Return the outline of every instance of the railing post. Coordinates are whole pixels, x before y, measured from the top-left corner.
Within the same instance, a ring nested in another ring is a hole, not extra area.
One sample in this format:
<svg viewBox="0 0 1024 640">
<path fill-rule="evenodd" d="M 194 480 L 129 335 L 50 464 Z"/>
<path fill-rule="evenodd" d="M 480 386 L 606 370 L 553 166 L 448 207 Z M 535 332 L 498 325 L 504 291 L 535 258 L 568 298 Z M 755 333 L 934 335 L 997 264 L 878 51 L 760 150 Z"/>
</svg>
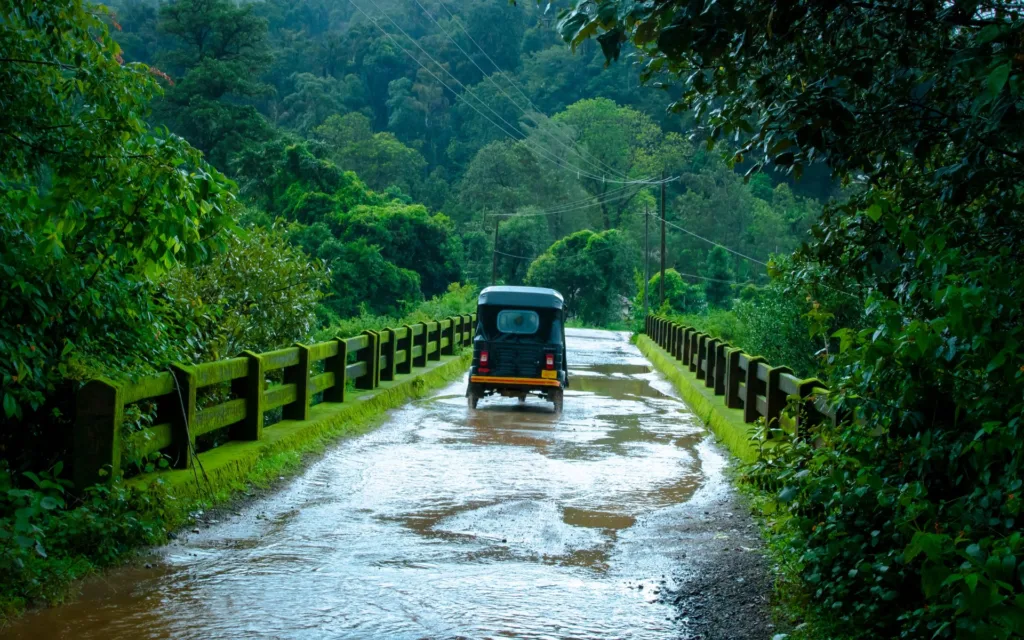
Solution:
<svg viewBox="0 0 1024 640">
<path fill-rule="evenodd" d="M 725 391 L 725 403 L 728 408 L 738 409 L 743 407 L 743 402 L 739 395 L 739 386 L 741 382 L 742 371 L 740 367 L 740 356 L 743 351 L 739 348 L 727 349 L 726 360 Z"/>
<path fill-rule="evenodd" d="M 420 356 L 416 357 L 412 366 L 420 368 L 425 367 L 427 362 L 427 343 L 428 325 L 425 323 L 418 323 L 412 326 L 419 326 L 421 329 L 421 333 L 417 336 L 418 340 L 414 340 L 413 344 L 421 348 Z"/>
<path fill-rule="evenodd" d="M 720 342 L 719 338 L 712 338 L 706 342 L 705 350 L 706 354 L 705 377 L 705 386 L 713 389 L 715 385 L 716 372 L 717 366 L 716 358 L 717 354 L 717 347 Z"/>
<path fill-rule="evenodd" d="M 695 330 L 691 332 L 689 341 L 690 351 L 690 357 L 687 366 L 691 372 L 696 372 L 699 364 L 699 352 L 698 347 L 699 343 L 699 339 L 702 334 Z"/>
<path fill-rule="evenodd" d="M 801 438 L 808 427 L 817 422 L 820 422 L 823 418 L 822 414 L 818 411 L 812 398 L 816 389 L 825 387 L 818 379 L 808 379 L 802 381 L 798 386 L 799 395 L 801 399 L 800 410 L 795 420 L 794 435 L 795 438 Z"/>
<path fill-rule="evenodd" d="M 382 381 L 394 381 L 396 369 L 395 360 L 397 352 L 396 335 L 395 331 L 390 328 L 386 328 L 381 331 L 381 353 L 382 357 L 385 361 L 384 365 L 380 367 L 379 379 Z"/>
<path fill-rule="evenodd" d="M 261 440 L 264 421 L 263 401 L 264 385 L 264 371 L 262 358 L 256 352 L 246 351 L 239 355 L 247 359 L 247 376 L 232 380 L 231 385 L 233 395 L 244 399 L 246 408 L 245 418 L 231 429 L 231 437 L 235 440 Z"/>
<path fill-rule="evenodd" d="M 727 343 L 721 342 L 716 347 L 715 362 L 714 391 L 715 395 L 725 395 L 725 390 L 726 378 L 729 364 L 727 355 L 730 347 Z"/>
<path fill-rule="evenodd" d="M 683 331 L 682 348 L 682 357 L 681 359 L 684 365 L 688 365 L 691 358 L 690 336 L 693 330 L 689 327 L 685 327 Z"/>
<path fill-rule="evenodd" d="M 176 365 L 170 365 L 171 371 L 174 378 L 176 390 L 172 392 L 171 404 L 172 408 L 172 430 L 171 463 L 174 468 L 185 469 L 191 467 L 193 454 L 195 450 L 194 428 L 197 415 L 196 400 L 197 390 L 195 373 L 191 367 Z"/>
<path fill-rule="evenodd" d="M 761 363 L 765 361 L 763 357 L 755 356 L 748 359 L 745 383 L 746 385 L 743 410 L 744 412 L 744 421 L 748 423 L 754 423 L 760 415 L 757 409 L 757 390 L 759 380 L 757 374 L 758 369 Z"/>
<path fill-rule="evenodd" d="M 442 325 L 439 321 L 439 346 L 443 336 L 448 338 L 448 346 L 440 350 L 440 354 L 446 356 L 454 355 L 455 326 L 455 322 L 454 318 L 446 318 L 449 324 L 447 329 L 441 330 Z"/>
<path fill-rule="evenodd" d="M 441 359 L 441 347 L 440 343 L 442 331 L 440 321 L 434 321 L 435 328 L 432 342 L 434 343 L 435 347 L 434 351 L 428 356 L 428 360 L 437 361 Z"/>
<path fill-rule="evenodd" d="M 400 340 L 400 345 L 396 345 L 396 353 L 400 350 L 405 353 L 405 361 L 396 366 L 396 374 L 403 375 L 407 375 L 411 373 L 412 365 L 412 347 L 413 343 L 412 334 L 412 327 L 409 325 L 403 325 L 406 332 L 405 337 Z"/>
<path fill-rule="evenodd" d="M 466 322 L 464 326 L 463 338 L 462 342 L 463 346 L 471 346 L 475 332 L 475 324 L 472 315 L 468 314 L 465 316 Z"/>
<path fill-rule="evenodd" d="M 294 384 L 296 388 L 296 400 L 282 408 L 282 419 L 302 421 L 309 419 L 310 401 L 309 385 L 310 375 L 310 358 L 309 348 L 305 345 L 296 343 L 294 346 L 298 349 L 298 363 L 291 367 L 286 367 L 283 372 L 283 384 Z"/>
<path fill-rule="evenodd" d="M 325 361 L 324 368 L 325 372 L 333 372 L 335 380 L 334 386 L 324 391 L 323 400 L 326 402 L 344 402 L 347 382 L 347 371 L 348 351 L 346 339 L 339 337 L 335 339 L 337 346 L 337 352 L 334 356 L 328 357 Z"/>
<path fill-rule="evenodd" d="M 674 358 L 681 361 L 683 357 L 685 329 L 682 325 L 677 325 L 676 330 L 676 336 L 675 347 L 673 355 Z"/>
<path fill-rule="evenodd" d="M 75 489 L 80 492 L 89 486 L 112 479 L 120 475 L 120 430 L 123 422 L 124 412 L 123 392 L 120 386 L 107 380 L 99 379 L 88 382 L 76 393 L 76 415 L 74 437 L 74 477 Z M 101 475 L 104 470 L 108 475 Z"/>
<path fill-rule="evenodd" d="M 788 394 L 781 390 L 780 385 L 780 377 L 783 373 L 792 374 L 792 370 L 784 366 L 782 367 L 769 367 L 768 370 L 765 396 L 766 400 L 766 422 L 769 427 L 781 427 L 779 420 L 781 416 L 782 410 L 786 407 Z"/>
<path fill-rule="evenodd" d="M 371 390 L 375 388 L 379 379 L 380 351 L 379 339 L 377 333 L 373 331 L 367 330 L 361 334 L 367 337 L 367 346 L 358 352 L 357 360 L 365 364 L 366 372 L 363 376 L 358 377 L 354 382 L 355 388 L 363 390 Z"/>
<path fill-rule="evenodd" d="M 706 365 L 702 366 L 702 359 L 706 358 L 706 345 L 709 337 L 705 334 L 700 334 L 698 337 L 696 353 L 697 359 L 695 371 L 697 380 L 701 380 L 705 379 L 706 373 L 705 369 Z"/>
</svg>

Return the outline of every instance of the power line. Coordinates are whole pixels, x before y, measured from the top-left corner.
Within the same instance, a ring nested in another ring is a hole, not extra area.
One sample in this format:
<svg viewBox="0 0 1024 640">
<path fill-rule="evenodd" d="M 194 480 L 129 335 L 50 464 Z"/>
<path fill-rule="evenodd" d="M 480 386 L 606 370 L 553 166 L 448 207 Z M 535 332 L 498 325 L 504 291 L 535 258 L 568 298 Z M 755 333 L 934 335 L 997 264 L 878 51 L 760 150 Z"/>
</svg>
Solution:
<svg viewBox="0 0 1024 640">
<path fill-rule="evenodd" d="M 498 84 L 461 46 L 454 38 L 434 17 L 419 0 L 414 0 L 427 16 L 448 38 L 458 49 L 489 82 L 518 109 L 529 118 L 527 111 Z M 617 176 L 628 179 L 627 175 L 614 169 L 598 159 L 599 165 L 589 159 L 578 150 L 571 147 L 556 135 L 545 132 L 553 140 L 571 153 L 575 153 L 585 162 L 598 171 L 606 170 Z M 460 25 L 467 36 L 487 58 L 499 73 L 504 73 L 500 67 L 489 57 L 483 49 L 470 35 L 466 29 L 462 27 L 461 22 L 452 15 L 442 1 L 442 5 L 453 21 Z M 517 86 L 517 91 L 524 97 L 535 112 L 543 114 Z"/>
<path fill-rule="evenodd" d="M 635 197 L 636 193 L 629 194 L 620 194 L 614 197 L 602 199 L 583 201 L 575 203 L 571 206 L 567 205 L 563 207 L 544 211 L 528 213 L 497 213 L 485 214 L 489 217 L 538 217 L 563 214 L 575 211 L 599 206 L 603 204 L 625 200 Z"/>
<path fill-rule="evenodd" d="M 688 230 L 681 226 L 666 220 L 665 224 L 681 231 L 705 242 L 724 249 L 725 250 L 738 256 L 763 266 L 768 267 L 767 263 L 746 255 L 729 247 L 713 241 Z"/>
<path fill-rule="evenodd" d="M 524 138 L 518 138 L 503 127 L 489 118 L 469 102 L 463 98 L 463 101 L 494 126 L 513 139 L 519 141 L 535 152 L 545 157 L 558 166 L 569 171 L 575 170 L 578 175 L 582 175 L 598 181 L 622 184 L 632 184 L 638 181 L 629 181 L 613 180 L 591 174 L 574 165 L 567 166 L 561 162 L 559 158 L 546 150 L 538 147 L 531 147 L 527 135 L 507 121 L 498 113 L 442 65 L 399 25 L 377 4 L 376 0 L 369 0 L 372 5 L 408 40 L 435 65 L 446 74 L 468 94 L 493 114 L 499 120 L 512 130 L 517 132 Z M 385 30 L 352 0 L 348 1 L 389 38 L 401 50 L 443 86 L 456 96 L 461 97 L 450 86 L 439 78 L 414 56 L 398 44 L 394 37 Z"/>
<path fill-rule="evenodd" d="M 563 164 L 558 157 L 544 149 L 530 146 L 526 134 L 510 123 L 435 59 L 386 12 L 379 6 L 375 0 L 369 0 L 372 5 L 408 40 L 429 60 L 456 83 L 467 94 L 482 105 L 510 129 L 518 133 L 523 138 L 518 138 L 507 129 L 498 124 L 473 106 L 474 110 L 506 135 L 522 143 L 533 151 L 545 157 L 550 161 L 568 171 L 574 171 L 579 175 L 584 175 L 592 179 L 613 182 L 620 182 L 608 180 L 602 176 L 591 174 L 572 164 Z M 375 25 L 384 33 L 405 53 L 454 95 L 459 96 L 451 87 L 426 68 L 424 64 L 397 43 L 391 35 L 374 21 Z M 348 0 L 369 19 L 373 20 L 355 4 L 354 0 Z M 463 98 L 464 102 L 469 105 L 473 105 Z"/>
</svg>

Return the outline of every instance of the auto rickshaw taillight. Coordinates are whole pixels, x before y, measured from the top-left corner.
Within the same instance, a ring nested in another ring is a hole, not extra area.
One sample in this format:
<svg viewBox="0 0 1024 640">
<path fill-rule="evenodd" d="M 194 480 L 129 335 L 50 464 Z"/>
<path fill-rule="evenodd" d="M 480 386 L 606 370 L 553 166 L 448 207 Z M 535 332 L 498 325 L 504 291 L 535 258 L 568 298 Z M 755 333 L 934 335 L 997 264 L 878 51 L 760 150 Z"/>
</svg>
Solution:
<svg viewBox="0 0 1024 640">
<path fill-rule="evenodd" d="M 546 356 L 546 369 L 550 370 L 554 369 L 554 354 L 548 353 Z"/>
<path fill-rule="evenodd" d="M 480 354 L 479 360 L 479 364 L 484 365 L 488 364 L 488 360 L 489 356 L 488 351 L 481 351 Z"/>
</svg>

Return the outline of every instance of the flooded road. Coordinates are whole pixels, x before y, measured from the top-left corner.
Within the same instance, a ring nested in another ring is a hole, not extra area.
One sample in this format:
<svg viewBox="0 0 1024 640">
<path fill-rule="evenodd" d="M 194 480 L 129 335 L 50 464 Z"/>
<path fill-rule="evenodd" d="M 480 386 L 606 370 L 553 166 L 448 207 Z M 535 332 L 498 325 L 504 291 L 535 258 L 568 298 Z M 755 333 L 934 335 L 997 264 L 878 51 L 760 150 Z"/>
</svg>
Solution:
<svg viewBox="0 0 1024 640">
<path fill-rule="evenodd" d="M 678 638 L 686 622 L 657 593 L 673 586 L 673 576 L 686 556 L 684 536 L 678 530 L 679 519 L 723 490 L 723 460 L 696 419 L 628 341 L 626 334 L 578 330 L 569 332 L 570 385 L 563 415 L 553 415 L 550 403 L 488 397 L 474 413 L 466 409 L 464 379 L 425 399 L 392 412 L 377 431 L 339 444 L 277 492 L 224 515 L 220 521 L 159 550 L 151 568 L 120 569 L 86 585 L 80 599 L 65 606 L 30 614 L 3 635 L 15 638 L 637 638 Z"/>
</svg>

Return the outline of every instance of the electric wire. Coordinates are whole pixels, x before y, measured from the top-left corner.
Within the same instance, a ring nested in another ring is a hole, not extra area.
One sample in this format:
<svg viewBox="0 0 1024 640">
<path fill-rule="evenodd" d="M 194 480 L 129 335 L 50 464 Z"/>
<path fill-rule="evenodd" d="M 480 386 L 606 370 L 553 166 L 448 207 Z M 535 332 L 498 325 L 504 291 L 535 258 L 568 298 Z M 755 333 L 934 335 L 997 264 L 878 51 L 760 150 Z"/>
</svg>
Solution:
<svg viewBox="0 0 1024 640">
<path fill-rule="evenodd" d="M 529 117 L 529 113 L 493 79 L 492 75 L 487 73 L 462 47 L 454 38 L 448 30 L 443 27 L 423 4 L 418 0 L 414 0 L 427 17 L 437 26 L 458 49 L 463 55 L 503 96 L 526 116 Z M 628 179 L 627 175 L 614 169 L 598 159 L 594 162 L 577 149 L 562 140 L 556 135 L 550 132 L 543 132 L 569 152 L 574 153 L 583 161 L 598 171 L 607 171 L 616 176 Z M 503 70 L 490 58 L 482 48 L 468 33 L 463 26 L 463 31 L 470 39 L 484 54 L 498 72 L 504 74 Z M 528 105 L 537 113 L 547 116 L 534 105 L 527 97 Z M 461 26 L 461 22 L 452 16 L 453 20 Z M 526 96 L 520 89 L 519 94 Z M 446 11 L 451 15 L 450 11 L 445 7 Z"/>
<path fill-rule="evenodd" d="M 384 11 L 375 0 L 369 0 L 372 5 L 407 39 L 436 66 L 446 74 L 468 94 L 492 113 L 499 120 L 512 130 L 517 132 L 524 138 L 518 138 L 506 129 L 484 114 L 471 103 L 459 94 L 429 69 L 417 58 L 399 44 L 397 40 L 382 27 L 353 0 L 348 1 L 365 17 L 369 20 L 383 33 L 403 52 L 425 71 L 458 98 L 462 98 L 465 103 L 494 126 L 513 139 L 521 142 L 530 149 L 567 171 L 574 171 L 579 175 L 583 175 L 596 181 L 620 184 L 634 184 L 639 181 L 625 181 L 608 179 L 604 176 L 599 176 L 589 173 L 574 165 L 567 165 L 562 163 L 559 158 L 541 147 L 532 147 L 526 135 L 505 119 L 442 65 Z"/>
<path fill-rule="evenodd" d="M 674 228 L 705 242 L 723 249 L 740 257 L 760 265 L 767 267 L 767 263 L 744 254 L 731 248 L 706 238 L 686 229 L 679 225 L 667 220 L 664 220 L 656 214 L 648 213 L 647 215 L 664 222 L 668 226 Z"/>
</svg>

